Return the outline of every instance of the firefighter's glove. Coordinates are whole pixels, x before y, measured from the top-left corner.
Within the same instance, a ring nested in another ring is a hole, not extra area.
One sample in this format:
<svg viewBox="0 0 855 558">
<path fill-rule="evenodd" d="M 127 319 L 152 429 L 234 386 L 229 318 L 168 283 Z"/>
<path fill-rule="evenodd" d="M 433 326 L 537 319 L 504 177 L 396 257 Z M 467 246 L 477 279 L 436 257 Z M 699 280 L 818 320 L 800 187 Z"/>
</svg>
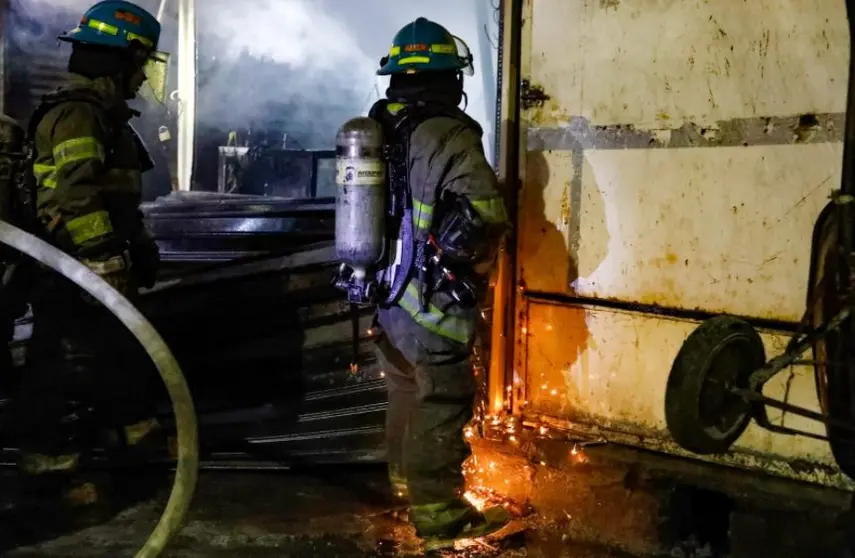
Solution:
<svg viewBox="0 0 855 558">
<path fill-rule="evenodd" d="M 132 264 L 131 270 L 139 286 L 146 288 L 150 288 L 154 286 L 160 265 L 160 256 L 157 244 L 149 238 L 134 244 L 130 247 L 130 253 Z"/>
<path fill-rule="evenodd" d="M 109 284 L 121 294 L 126 297 L 132 296 L 134 287 L 130 279 L 130 258 L 128 252 L 123 253 L 109 257 L 96 259 L 90 258 L 81 259 L 80 261 Z M 85 291 L 83 297 L 86 301 L 95 305 L 101 304 Z"/>
</svg>

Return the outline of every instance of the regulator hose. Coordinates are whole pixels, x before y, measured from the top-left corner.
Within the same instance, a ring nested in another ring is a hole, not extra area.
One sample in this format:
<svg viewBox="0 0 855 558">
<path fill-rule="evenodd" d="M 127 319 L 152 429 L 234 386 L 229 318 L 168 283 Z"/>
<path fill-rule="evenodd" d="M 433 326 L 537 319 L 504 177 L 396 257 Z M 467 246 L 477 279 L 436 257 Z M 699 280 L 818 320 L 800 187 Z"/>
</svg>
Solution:
<svg viewBox="0 0 855 558">
<path fill-rule="evenodd" d="M 82 263 L 38 238 L 0 219 L 0 243 L 10 246 L 34 259 L 72 281 L 100 302 L 126 326 L 142 345 L 156 366 L 170 397 L 176 421 L 178 453 L 175 479 L 166 507 L 156 527 L 144 545 L 136 554 L 136 558 L 155 558 L 161 554 L 169 540 L 179 529 L 188 511 L 196 485 L 198 473 L 198 439 L 196 419 L 192 397 L 185 379 L 177 362 L 165 342 L 146 318 L 122 295 Z"/>
</svg>

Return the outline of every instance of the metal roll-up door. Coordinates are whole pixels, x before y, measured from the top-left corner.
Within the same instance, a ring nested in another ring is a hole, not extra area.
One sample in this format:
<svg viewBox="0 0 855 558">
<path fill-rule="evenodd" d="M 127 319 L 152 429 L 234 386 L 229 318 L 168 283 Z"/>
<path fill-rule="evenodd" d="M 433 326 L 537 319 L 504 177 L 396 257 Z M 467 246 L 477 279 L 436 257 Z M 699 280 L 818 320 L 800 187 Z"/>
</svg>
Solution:
<svg viewBox="0 0 855 558">
<path fill-rule="evenodd" d="M 63 30 L 63 25 L 75 20 L 73 14 L 54 9 L 44 13 L 35 2 L 24 0 L 13 0 L 9 6 L 3 36 L 4 47 L 3 54 L 5 112 L 17 120 L 26 121 L 44 94 L 51 92 L 67 80 L 67 50 L 60 47 L 56 38 Z"/>
</svg>

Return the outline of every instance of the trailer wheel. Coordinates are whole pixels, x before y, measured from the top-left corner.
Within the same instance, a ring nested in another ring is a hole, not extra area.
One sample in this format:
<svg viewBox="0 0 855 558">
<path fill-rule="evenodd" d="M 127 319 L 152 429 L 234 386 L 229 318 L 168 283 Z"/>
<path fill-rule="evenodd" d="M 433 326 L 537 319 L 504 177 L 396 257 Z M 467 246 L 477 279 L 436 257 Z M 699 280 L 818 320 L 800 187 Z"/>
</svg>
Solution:
<svg viewBox="0 0 855 558">
<path fill-rule="evenodd" d="M 813 345 L 814 366 L 817 394 L 823 413 L 832 420 L 855 425 L 855 364 L 852 357 L 855 341 L 848 338 L 851 321 L 849 317 L 838 329 L 829 331 Z M 838 214 L 836 206 L 831 201 L 821 213 L 815 224 L 811 252 L 811 263 L 807 301 L 812 326 L 817 327 L 839 313 L 844 308 L 844 302 L 838 287 L 837 277 L 840 272 L 840 266 Z M 829 445 L 836 463 L 844 474 L 855 480 L 855 433 L 827 422 L 826 429 Z"/>
<path fill-rule="evenodd" d="M 765 351 L 762 341 L 752 326 L 745 321 L 731 316 L 718 316 L 701 323 L 685 340 L 672 366 L 665 393 L 665 411 L 667 427 L 675 442 L 684 449 L 697 454 L 713 454 L 726 452 L 747 427 L 751 419 L 751 405 L 727 390 L 732 387 L 747 388 L 751 374 L 766 363 Z"/>
<path fill-rule="evenodd" d="M 844 353 L 852 348 L 847 348 L 839 335 L 833 335 L 833 338 L 820 341 L 829 347 L 827 354 L 837 357 L 838 363 L 827 366 L 827 405 L 825 411 L 830 419 L 855 426 L 855 411 L 852 406 L 855 401 L 855 378 L 851 361 L 852 357 Z M 842 472 L 851 478 L 855 480 L 855 434 L 851 431 L 832 424 L 826 424 L 826 431 L 831 451 L 836 463 Z M 850 327 L 846 320 L 841 328 L 845 331 Z"/>
</svg>

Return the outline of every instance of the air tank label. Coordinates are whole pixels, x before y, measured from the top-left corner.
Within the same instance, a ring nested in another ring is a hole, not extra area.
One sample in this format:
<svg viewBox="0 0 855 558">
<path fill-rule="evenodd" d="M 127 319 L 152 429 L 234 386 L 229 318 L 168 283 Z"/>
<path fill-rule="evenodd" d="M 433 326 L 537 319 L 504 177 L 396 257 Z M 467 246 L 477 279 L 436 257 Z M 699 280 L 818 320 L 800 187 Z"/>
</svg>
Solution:
<svg viewBox="0 0 855 558">
<path fill-rule="evenodd" d="M 337 159 L 336 183 L 341 186 L 381 186 L 386 184 L 386 165 L 383 161 L 376 159 Z"/>
</svg>

